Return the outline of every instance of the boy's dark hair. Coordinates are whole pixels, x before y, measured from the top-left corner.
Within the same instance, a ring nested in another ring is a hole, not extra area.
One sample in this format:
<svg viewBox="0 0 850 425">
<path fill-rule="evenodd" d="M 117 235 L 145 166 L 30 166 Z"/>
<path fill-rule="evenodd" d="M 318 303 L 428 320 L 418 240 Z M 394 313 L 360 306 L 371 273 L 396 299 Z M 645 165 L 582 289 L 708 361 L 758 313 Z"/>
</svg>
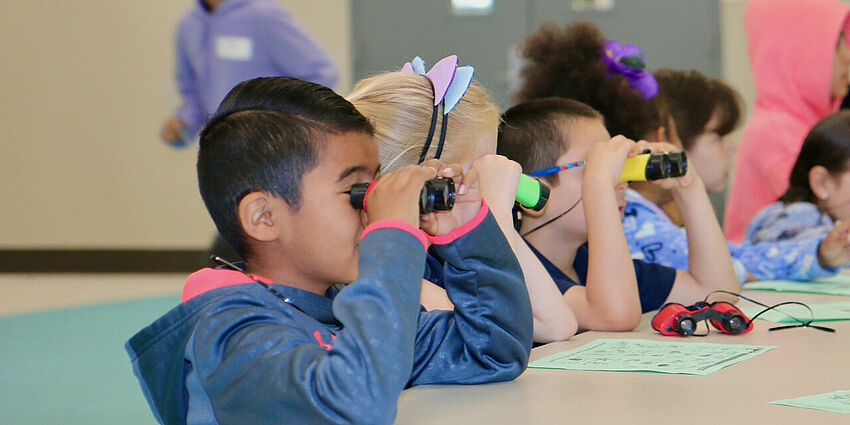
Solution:
<svg viewBox="0 0 850 425">
<path fill-rule="evenodd" d="M 498 133 L 497 153 L 519 163 L 526 173 L 541 169 L 555 166 L 557 160 L 568 149 L 571 126 L 575 120 L 581 118 L 602 120 L 600 113 L 587 105 L 570 99 L 552 97 L 528 101 L 514 106 L 503 113 Z M 549 184 L 558 184 L 558 173 L 543 177 Z"/>
<path fill-rule="evenodd" d="M 846 170 L 850 159 L 850 110 L 844 110 L 828 116 L 819 121 L 810 131 L 804 141 L 799 154 L 790 174 L 789 187 L 779 200 L 786 203 L 801 202 L 817 203 L 817 198 L 811 189 L 809 181 L 809 173 L 812 168 L 819 165 L 825 168 L 830 174 L 835 175 Z"/>
<path fill-rule="evenodd" d="M 200 146 L 197 163 L 198 182 L 202 198 L 220 234 L 244 259 L 251 254 L 238 215 L 238 204 L 244 196 L 253 191 L 264 191 L 283 199 L 294 211 L 299 208 L 301 199 L 300 184 L 303 176 L 317 165 L 322 143 L 328 135 L 349 132 L 374 133 L 372 126 L 349 102 L 326 87 L 313 83 L 287 77 L 263 77 L 242 82 L 232 89 L 200 133 Z"/>
<path fill-rule="evenodd" d="M 706 130 L 706 126 L 716 112 L 720 114 L 716 131 L 719 135 L 724 136 L 732 132 L 740 122 L 741 114 L 741 102 L 740 97 L 734 89 L 717 79 L 711 78 L 697 71 L 685 71 L 669 69 L 661 69 L 653 73 L 659 85 L 659 92 L 658 97 L 663 99 L 667 106 L 668 113 L 672 116 L 676 129 L 685 149 L 690 149 L 698 136 Z"/>
<path fill-rule="evenodd" d="M 522 51 L 526 64 L 522 71 L 523 83 L 516 97 L 517 102 L 555 96 L 577 100 L 599 111 L 605 118 L 606 127 L 612 135 L 620 134 L 635 140 L 642 139 L 666 123 L 651 99 L 643 99 L 637 91 L 628 85 L 623 76 L 609 72 L 603 60 L 605 37 L 593 23 L 582 21 L 560 27 L 551 22 L 543 23 L 536 32 L 526 37 Z"/>
</svg>

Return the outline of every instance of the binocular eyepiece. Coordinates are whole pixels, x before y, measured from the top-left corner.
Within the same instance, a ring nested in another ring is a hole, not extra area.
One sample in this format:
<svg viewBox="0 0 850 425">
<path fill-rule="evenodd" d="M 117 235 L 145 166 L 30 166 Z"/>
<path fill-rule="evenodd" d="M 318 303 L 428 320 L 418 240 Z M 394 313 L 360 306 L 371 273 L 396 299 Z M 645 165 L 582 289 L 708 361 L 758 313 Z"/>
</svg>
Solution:
<svg viewBox="0 0 850 425">
<path fill-rule="evenodd" d="M 420 214 L 427 214 L 437 210 L 444 211 L 452 209 L 456 198 L 456 192 L 454 183 L 452 179 L 439 177 L 434 179 L 426 181 L 420 193 L 419 204 Z M 363 209 L 364 205 L 364 199 L 370 188 L 371 183 L 360 183 L 352 186 L 350 193 L 350 203 L 356 209 Z"/>
<path fill-rule="evenodd" d="M 635 156 L 626 159 L 620 179 L 622 181 L 638 181 L 657 180 L 684 176 L 687 172 L 687 155 L 683 152 L 668 152 L 664 153 L 648 153 Z"/>
</svg>

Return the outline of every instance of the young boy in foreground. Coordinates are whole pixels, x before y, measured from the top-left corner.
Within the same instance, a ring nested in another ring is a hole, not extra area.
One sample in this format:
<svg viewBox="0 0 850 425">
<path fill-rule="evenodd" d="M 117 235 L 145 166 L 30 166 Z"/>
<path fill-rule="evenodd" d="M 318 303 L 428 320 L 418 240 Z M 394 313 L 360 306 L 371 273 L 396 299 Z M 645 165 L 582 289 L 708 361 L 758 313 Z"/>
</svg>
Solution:
<svg viewBox="0 0 850 425">
<path fill-rule="evenodd" d="M 420 217 L 418 202 L 423 183 L 439 174 L 433 167 L 407 167 L 380 177 L 365 198 L 366 213 L 352 207 L 348 192 L 354 184 L 372 181 L 380 169 L 371 124 L 348 102 L 325 87 L 294 79 L 275 77 L 244 81 L 230 92 L 202 132 L 197 167 L 201 194 L 219 231 L 246 260 L 244 270 L 202 269 L 189 277 L 184 288 L 183 303 L 130 339 L 126 347 L 151 409 L 160 423 L 358 423 L 381 424 L 393 422 L 399 393 L 407 386 L 440 383 L 478 383 L 514 379 L 524 370 L 531 346 L 532 328 L 530 305 L 519 265 L 480 194 L 475 169 L 455 178 L 459 193 L 453 210 Z M 429 240 L 446 260 L 446 290 L 456 310 L 423 312 L 418 301 Z"/>
</svg>

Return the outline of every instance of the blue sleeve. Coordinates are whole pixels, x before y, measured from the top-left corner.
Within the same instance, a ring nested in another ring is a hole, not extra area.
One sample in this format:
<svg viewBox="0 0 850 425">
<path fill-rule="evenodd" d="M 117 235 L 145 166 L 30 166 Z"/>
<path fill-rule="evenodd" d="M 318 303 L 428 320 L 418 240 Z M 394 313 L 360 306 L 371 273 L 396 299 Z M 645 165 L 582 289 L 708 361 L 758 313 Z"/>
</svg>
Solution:
<svg viewBox="0 0 850 425">
<path fill-rule="evenodd" d="M 190 59 L 188 55 L 187 48 L 188 38 L 192 36 L 187 33 L 189 27 L 184 20 L 178 28 L 176 43 L 176 79 L 182 103 L 176 114 L 177 117 L 186 123 L 186 127 L 184 133 L 184 137 L 193 139 L 197 134 L 203 125 L 206 118 L 201 102 L 200 97 L 197 78 L 192 68 Z M 184 144 L 188 144 L 192 140 L 184 140 Z"/>
<path fill-rule="evenodd" d="M 488 213 L 486 218 L 470 232 L 450 243 L 443 245 L 434 245 L 433 249 L 445 260 L 444 281 L 448 296 L 455 306 L 454 311 L 431 311 L 422 314 L 417 335 L 414 365 L 410 385 L 459 383 L 468 384 L 509 380 L 517 377 L 525 370 L 532 343 L 532 323 L 531 308 L 521 269 L 510 247 L 492 215 Z"/>
<path fill-rule="evenodd" d="M 623 222 L 623 228 L 632 258 L 677 269 L 688 269 L 688 252 L 687 235 L 685 229 L 676 225 L 665 217 L 660 217 L 652 211 L 636 203 L 628 202 Z"/>
<path fill-rule="evenodd" d="M 189 346 L 197 382 L 201 382 L 219 423 L 267 423 L 296 422 L 300 424 L 351 423 L 390 424 L 395 417 L 397 401 L 410 376 L 419 313 L 419 294 L 425 253 L 421 242 L 408 232 L 396 229 L 380 229 L 367 234 L 360 243 L 359 278 L 336 295 L 332 312 L 343 327 L 333 339 L 332 349 L 326 349 L 316 343 L 318 330 L 305 328 L 304 320 L 313 320 L 291 309 L 270 308 L 259 305 L 219 305 L 194 333 L 194 343 Z"/>
<path fill-rule="evenodd" d="M 819 236 L 801 240 L 796 240 L 754 243 L 746 240 L 737 245 L 730 244 L 733 257 L 742 262 L 748 271 L 754 275 L 757 280 L 810 280 L 835 275 L 840 271 L 840 267 L 824 267 L 820 265 L 817 252 L 820 242 L 826 237 L 826 233 Z"/>
<path fill-rule="evenodd" d="M 422 278 L 440 287 L 445 289 L 445 285 L 443 281 L 443 265 L 441 261 L 429 252 L 426 258 L 425 274 Z"/>
<path fill-rule="evenodd" d="M 638 286 L 639 296 L 643 313 L 657 309 L 662 306 L 669 295 L 675 281 L 677 270 L 672 268 L 639 260 L 633 260 Z"/>
<path fill-rule="evenodd" d="M 737 245 L 730 245 L 733 257 L 739 259 L 758 280 L 808 280 L 835 275 L 840 271 L 839 267 L 821 267 L 817 254 L 819 245 L 835 224 L 828 215 L 822 213 L 813 203 L 801 202 L 788 204 L 776 202 L 762 209 L 747 226 L 745 240 Z"/>
<path fill-rule="evenodd" d="M 676 269 L 689 270 L 689 250 L 686 230 L 664 217 L 660 217 L 654 212 L 638 204 L 630 202 L 627 206 L 627 215 L 623 218 L 624 231 L 632 258 L 665 266 Z M 733 257 L 733 264 L 739 283 L 745 282 L 747 270 L 744 264 Z"/>
<path fill-rule="evenodd" d="M 300 28 L 289 14 L 282 9 L 276 8 L 268 15 L 265 21 L 266 36 L 263 38 L 267 44 L 265 48 L 271 60 L 280 70 L 280 75 L 291 77 L 320 84 L 333 89 L 338 81 L 338 72 L 332 60 L 324 50 Z"/>
</svg>

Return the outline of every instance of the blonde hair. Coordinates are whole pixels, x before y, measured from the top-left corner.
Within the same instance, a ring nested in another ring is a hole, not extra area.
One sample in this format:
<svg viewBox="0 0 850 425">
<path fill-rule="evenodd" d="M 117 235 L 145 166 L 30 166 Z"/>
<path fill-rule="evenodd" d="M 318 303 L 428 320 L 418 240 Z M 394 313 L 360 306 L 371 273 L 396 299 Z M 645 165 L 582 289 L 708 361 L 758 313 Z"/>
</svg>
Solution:
<svg viewBox="0 0 850 425">
<path fill-rule="evenodd" d="M 390 72 L 363 79 L 357 83 L 347 98 L 373 125 L 383 171 L 390 171 L 407 165 L 416 164 L 427 138 L 432 116 L 434 96 L 431 84 L 425 76 L 411 73 Z M 454 109 L 450 111 L 443 151 L 441 158 L 445 163 L 463 163 L 476 147 L 474 142 L 483 134 L 497 129 L 500 121 L 498 108 L 493 104 L 484 88 L 473 82 Z M 427 158 L 433 157 L 438 143 L 440 130 L 444 116 L 441 108 L 438 114 L 435 131 Z"/>
</svg>

